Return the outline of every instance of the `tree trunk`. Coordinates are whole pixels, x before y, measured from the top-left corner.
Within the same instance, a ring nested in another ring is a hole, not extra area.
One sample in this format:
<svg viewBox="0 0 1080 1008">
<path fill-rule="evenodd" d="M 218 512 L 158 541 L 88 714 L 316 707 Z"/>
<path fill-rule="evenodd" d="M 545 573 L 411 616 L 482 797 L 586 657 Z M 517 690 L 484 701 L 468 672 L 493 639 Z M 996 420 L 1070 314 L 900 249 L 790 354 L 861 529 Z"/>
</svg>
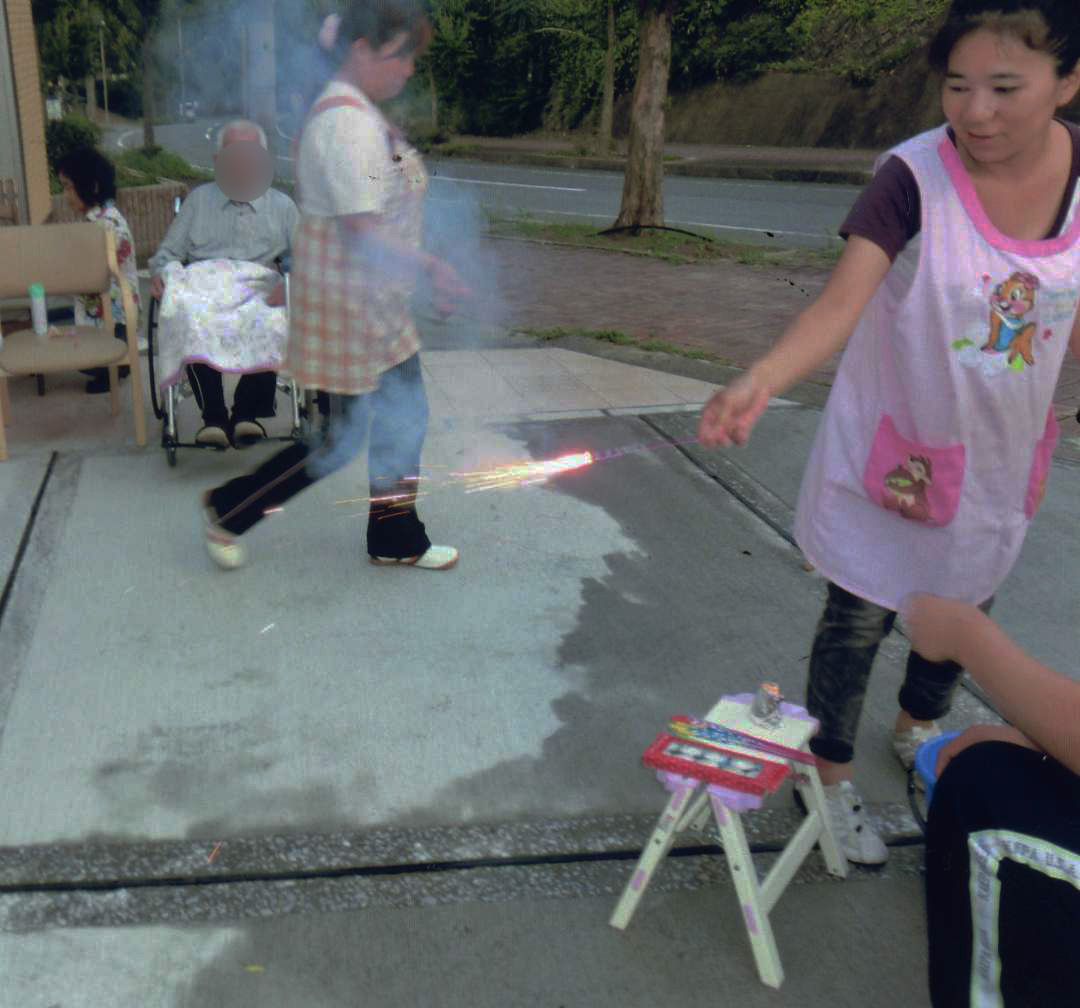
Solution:
<svg viewBox="0 0 1080 1008">
<path fill-rule="evenodd" d="M 427 69 L 428 80 L 431 96 L 431 106 L 432 132 L 437 133 L 439 129 L 439 113 L 437 88 L 432 64 L 429 59 Z"/>
<path fill-rule="evenodd" d="M 143 93 L 142 97 L 143 115 L 143 146 L 147 148 L 156 146 L 154 127 L 154 120 L 156 116 L 154 88 L 154 72 L 151 33 L 147 32 L 142 44 L 142 63 Z"/>
<path fill-rule="evenodd" d="M 616 38 L 614 0 L 608 0 L 607 23 L 607 46 L 604 65 L 600 124 L 598 138 L 598 145 L 602 152 L 610 152 L 613 147 L 613 117 Z"/>
<path fill-rule="evenodd" d="M 632 101 L 629 146 L 621 207 L 615 227 L 662 226 L 664 222 L 663 201 L 663 156 L 665 133 L 665 113 L 671 57 L 671 31 L 676 0 L 655 0 L 642 8 L 639 64 Z"/>
</svg>

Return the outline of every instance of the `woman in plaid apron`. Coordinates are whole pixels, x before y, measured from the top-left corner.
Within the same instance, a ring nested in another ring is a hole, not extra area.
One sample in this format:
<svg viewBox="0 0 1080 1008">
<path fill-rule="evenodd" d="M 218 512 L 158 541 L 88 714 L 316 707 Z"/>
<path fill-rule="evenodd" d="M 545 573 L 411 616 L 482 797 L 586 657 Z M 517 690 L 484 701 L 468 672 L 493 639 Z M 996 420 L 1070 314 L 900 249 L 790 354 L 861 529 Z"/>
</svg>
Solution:
<svg viewBox="0 0 1080 1008">
<path fill-rule="evenodd" d="M 464 290 L 452 268 L 421 249 L 423 205 L 427 179 L 420 156 L 381 115 L 376 105 L 399 94 L 413 72 L 415 59 L 430 40 L 432 30 L 421 0 L 359 0 L 341 16 L 336 37 L 340 68 L 309 112 L 296 161 L 301 222 L 294 246 L 288 355 L 285 368 L 301 386 L 327 394 L 331 413 L 320 434 L 283 450 L 255 470 L 203 495 L 206 544 L 212 558 L 225 569 L 241 566 L 245 555 L 237 538 L 298 492 L 351 462 L 362 449 L 370 425 L 369 460 L 370 504 L 366 546 L 372 563 L 443 570 L 455 565 L 459 554 L 451 547 L 433 546 L 416 511 L 418 476 L 428 414 L 419 356 L 419 341 L 408 299 L 422 276 L 431 282 L 439 310 L 449 313 Z"/>
</svg>

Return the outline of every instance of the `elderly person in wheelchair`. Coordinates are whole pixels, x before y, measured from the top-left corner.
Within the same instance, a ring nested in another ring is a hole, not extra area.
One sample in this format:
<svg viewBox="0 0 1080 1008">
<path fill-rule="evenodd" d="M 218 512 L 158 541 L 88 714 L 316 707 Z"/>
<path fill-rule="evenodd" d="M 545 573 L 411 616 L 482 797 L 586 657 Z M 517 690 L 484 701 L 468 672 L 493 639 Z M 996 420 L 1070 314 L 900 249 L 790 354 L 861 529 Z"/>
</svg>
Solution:
<svg viewBox="0 0 1080 1008">
<path fill-rule="evenodd" d="M 237 119 L 221 128 L 215 160 L 216 181 L 196 188 L 182 204 L 159 249 L 149 261 L 152 295 L 158 302 L 160 375 L 162 388 L 181 382 L 184 371 L 201 412 L 203 425 L 194 438 L 197 444 L 220 448 L 245 446 L 267 437 L 259 420 L 275 414 L 276 368 L 283 356 L 287 337 L 286 286 L 276 265 L 287 261 L 298 222 L 298 209 L 288 196 L 270 187 L 274 174 L 264 131 L 256 124 Z M 240 374 L 231 413 L 226 408 L 222 372 Z"/>
</svg>

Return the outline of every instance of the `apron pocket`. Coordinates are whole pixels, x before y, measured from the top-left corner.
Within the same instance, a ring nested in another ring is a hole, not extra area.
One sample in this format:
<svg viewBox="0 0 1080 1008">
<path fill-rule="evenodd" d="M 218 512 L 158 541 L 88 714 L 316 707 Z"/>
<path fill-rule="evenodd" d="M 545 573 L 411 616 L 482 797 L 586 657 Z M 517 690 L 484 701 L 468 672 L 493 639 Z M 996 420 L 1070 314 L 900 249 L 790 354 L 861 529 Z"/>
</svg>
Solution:
<svg viewBox="0 0 1080 1008">
<path fill-rule="evenodd" d="M 886 415 L 880 421 L 864 473 L 864 487 L 870 499 L 885 509 L 893 511 L 904 518 L 932 527 L 946 526 L 954 519 L 959 503 L 965 473 L 966 451 L 963 443 L 935 449 L 909 440 L 899 434 L 891 417 Z"/>
<path fill-rule="evenodd" d="M 1052 407 L 1048 412 L 1046 427 L 1042 437 L 1037 444 L 1029 478 L 1028 488 L 1025 503 L 1025 513 L 1028 520 L 1033 519 L 1040 506 L 1054 451 L 1059 438 L 1060 428 Z"/>
</svg>

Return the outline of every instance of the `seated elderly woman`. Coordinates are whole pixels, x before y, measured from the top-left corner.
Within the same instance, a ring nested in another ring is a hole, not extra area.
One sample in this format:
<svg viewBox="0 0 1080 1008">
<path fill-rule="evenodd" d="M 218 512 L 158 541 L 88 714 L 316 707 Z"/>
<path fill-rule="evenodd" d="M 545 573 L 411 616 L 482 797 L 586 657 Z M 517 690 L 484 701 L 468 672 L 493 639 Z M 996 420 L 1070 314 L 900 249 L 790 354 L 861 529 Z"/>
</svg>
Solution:
<svg viewBox="0 0 1080 1008">
<path fill-rule="evenodd" d="M 276 368 L 283 355 L 288 332 L 283 311 L 285 286 L 272 266 L 290 253 L 299 213 L 290 197 L 269 187 L 273 174 L 264 131 L 254 123 L 237 119 L 221 128 L 215 160 L 216 181 L 195 189 L 184 202 L 157 252 L 150 260 L 153 296 L 162 301 L 159 369 L 164 387 L 179 381 L 184 368 L 202 414 L 203 426 L 196 435 L 196 443 L 224 448 L 249 444 L 267 435 L 259 420 L 275 413 Z M 231 413 L 226 409 L 222 372 L 240 374 Z"/>
<path fill-rule="evenodd" d="M 58 160 L 55 168 L 69 206 L 88 221 L 97 222 L 114 232 L 118 264 L 130 288 L 137 312 L 139 308 L 139 290 L 134 243 L 127 222 L 116 207 L 115 169 L 111 161 L 94 148 L 85 147 L 73 151 Z M 74 307 L 74 322 L 81 326 L 102 324 L 103 314 L 100 294 L 78 298 Z M 138 319 L 126 319 L 118 284 L 114 280 L 111 291 L 112 309 L 116 338 L 126 341 L 126 325 L 138 326 Z M 95 368 L 85 372 L 91 378 L 86 387 L 88 394 L 104 393 L 110 389 L 107 368 Z M 64 321 L 72 317 L 70 309 L 50 313 L 50 321 Z M 128 365 L 119 368 L 119 376 L 123 379 L 129 372 Z"/>
</svg>

